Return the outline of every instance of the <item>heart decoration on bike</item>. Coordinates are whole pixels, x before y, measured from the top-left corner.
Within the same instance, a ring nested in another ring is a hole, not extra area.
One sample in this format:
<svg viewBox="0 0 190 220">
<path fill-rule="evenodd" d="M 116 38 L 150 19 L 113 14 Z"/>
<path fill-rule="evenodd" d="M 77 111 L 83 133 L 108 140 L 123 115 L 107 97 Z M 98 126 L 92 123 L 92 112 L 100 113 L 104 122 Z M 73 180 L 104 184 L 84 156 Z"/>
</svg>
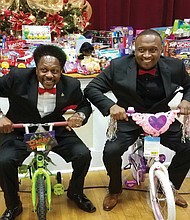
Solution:
<svg viewBox="0 0 190 220">
<path fill-rule="evenodd" d="M 171 111 L 165 113 L 163 112 L 154 114 L 144 113 L 143 114 L 139 113 L 135 113 L 132 115 L 132 119 L 139 125 L 143 128 L 144 132 L 153 136 L 158 136 L 168 130 L 169 127 L 174 121 L 177 116 L 177 112 Z"/>
<path fill-rule="evenodd" d="M 167 119 L 165 115 L 162 115 L 158 117 L 158 118 L 154 116 L 150 116 L 148 119 L 150 125 L 155 129 L 159 131 L 161 129 L 162 129 L 167 122 Z"/>
</svg>

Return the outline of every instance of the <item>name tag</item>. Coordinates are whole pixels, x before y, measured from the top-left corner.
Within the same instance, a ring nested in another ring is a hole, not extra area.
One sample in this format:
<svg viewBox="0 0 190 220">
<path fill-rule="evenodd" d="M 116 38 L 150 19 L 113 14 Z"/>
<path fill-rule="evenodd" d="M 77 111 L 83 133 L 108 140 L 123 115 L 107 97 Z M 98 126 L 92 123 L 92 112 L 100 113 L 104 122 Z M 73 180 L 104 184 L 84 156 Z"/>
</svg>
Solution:
<svg viewBox="0 0 190 220">
<path fill-rule="evenodd" d="M 158 157 L 159 155 L 160 143 L 160 137 L 158 137 L 146 136 L 144 139 L 144 156 L 147 157 Z"/>
</svg>

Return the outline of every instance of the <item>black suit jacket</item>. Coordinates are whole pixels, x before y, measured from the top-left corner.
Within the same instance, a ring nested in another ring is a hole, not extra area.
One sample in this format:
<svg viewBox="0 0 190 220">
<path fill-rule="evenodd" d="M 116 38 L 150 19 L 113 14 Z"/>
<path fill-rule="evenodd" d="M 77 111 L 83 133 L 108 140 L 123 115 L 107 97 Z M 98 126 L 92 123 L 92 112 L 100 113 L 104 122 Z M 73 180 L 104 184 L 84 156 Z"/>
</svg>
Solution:
<svg viewBox="0 0 190 220">
<path fill-rule="evenodd" d="M 90 103 L 86 99 L 81 91 L 80 84 L 79 80 L 75 79 L 71 77 L 62 75 L 56 87 L 56 105 L 54 111 L 50 114 L 42 118 L 41 117 L 37 108 L 38 94 L 38 88 L 39 82 L 37 78 L 35 68 L 22 69 L 12 68 L 9 74 L 0 77 L 0 97 L 7 97 L 9 101 L 9 107 L 8 111 L 6 115 L 13 123 L 41 123 L 57 121 L 63 121 L 66 119 L 62 116 L 66 112 L 65 108 L 71 105 L 77 105 L 76 111 L 82 112 L 87 116 L 83 123 L 86 123 L 92 111 Z M 56 135 L 57 133 L 60 137 L 65 129 L 64 127 L 63 127 L 56 127 Z M 16 133 L 20 129 L 15 129 Z"/>
<path fill-rule="evenodd" d="M 146 109 L 143 103 L 142 99 L 136 92 L 137 65 L 134 55 L 124 56 L 125 57 L 117 58 L 112 60 L 109 67 L 107 68 L 88 84 L 84 91 L 87 97 L 101 112 L 105 116 L 109 114 L 109 110 L 111 106 L 115 104 L 113 100 L 109 99 L 104 93 L 112 91 L 115 96 L 117 100 L 117 104 L 122 107 L 126 109 L 131 106 L 135 108 L 136 112 L 148 112 L 152 113 L 164 111 L 169 111 L 168 102 L 173 98 L 175 90 L 180 86 L 184 88 L 183 99 L 190 101 L 190 78 L 185 69 L 183 61 L 173 58 L 165 57 L 161 57 L 158 63 L 158 66 L 163 83 L 166 96 L 166 98 L 160 102 L 153 105 L 150 109 Z M 120 130 L 127 130 L 136 129 L 137 127 L 130 119 L 129 122 L 119 121 L 119 126 Z"/>
</svg>

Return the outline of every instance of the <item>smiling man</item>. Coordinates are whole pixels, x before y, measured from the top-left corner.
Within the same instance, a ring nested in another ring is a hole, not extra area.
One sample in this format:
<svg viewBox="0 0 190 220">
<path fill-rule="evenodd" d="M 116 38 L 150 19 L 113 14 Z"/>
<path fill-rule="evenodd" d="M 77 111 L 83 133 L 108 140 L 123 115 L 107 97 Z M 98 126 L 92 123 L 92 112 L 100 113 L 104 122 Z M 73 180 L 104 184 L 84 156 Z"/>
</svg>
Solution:
<svg viewBox="0 0 190 220">
<path fill-rule="evenodd" d="M 52 45 L 41 45 L 34 50 L 34 59 L 36 64 L 36 68 L 24 69 L 12 68 L 10 73 L 0 78 L 0 96 L 8 98 L 10 104 L 6 116 L 0 110 L 0 186 L 4 193 L 5 203 L 7 208 L 0 219 L 3 220 L 14 220 L 23 210 L 21 201 L 18 193 L 19 189 L 18 172 L 18 167 L 29 154 L 26 143 L 23 142 L 24 138 L 24 129 L 17 129 L 13 130 L 12 123 L 42 123 L 60 121 L 66 121 L 63 115 L 69 107 L 74 108 L 74 113 L 68 120 L 68 127 L 55 127 L 55 135 L 58 145 L 51 150 L 58 154 L 67 162 L 72 162 L 73 171 L 67 193 L 68 198 L 74 201 L 79 208 L 90 213 L 97 210 L 83 192 L 84 181 L 90 165 L 91 157 L 90 151 L 80 138 L 76 134 L 72 128 L 79 127 L 86 123 L 92 111 L 90 104 L 84 96 L 80 86 L 80 82 L 76 79 L 63 75 L 66 56 L 62 49 Z"/>
<path fill-rule="evenodd" d="M 100 111 L 105 116 L 111 115 L 118 123 L 117 138 L 113 141 L 107 140 L 103 152 L 103 160 L 110 180 L 109 185 L 109 191 L 103 202 L 103 209 L 110 212 L 117 203 L 122 190 L 122 186 L 121 169 L 122 161 L 121 157 L 135 141 L 143 130 L 138 126 L 125 114 L 128 107 L 134 107 L 136 112 L 150 112 L 148 113 L 164 112 L 169 110 L 168 104 L 175 94 L 175 92 L 179 87 L 183 87 L 184 91 L 182 101 L 178 106 L 181 114 L 190 114 L 190 78 L 186 71 L 183 61 L 177 59 L 161 56 L 162 50 L 162 40 L 159 34 L 153 30 L 145 30 L 138 35 L 135 41 L 135 54 L 111 60 L 110 66 L 89 83 L 85 89 L 85 95 Z M 172 182 L 178 191 L 190 167 L 190 143 L 188 139 L 185 143 L 181 143 L 181 134 L 182 136 L 181 124 L 176 120 L 167 132 L 161 135 L 161 144 L 176 152 L 168 169 L 171 182 Z M 176 199 L 176 204 L 182 207 L 187 207 L 186 201 L 177 194 Z M 116 98 L 116 103 L 103 94 L 112 91 Z"/>
</svg>

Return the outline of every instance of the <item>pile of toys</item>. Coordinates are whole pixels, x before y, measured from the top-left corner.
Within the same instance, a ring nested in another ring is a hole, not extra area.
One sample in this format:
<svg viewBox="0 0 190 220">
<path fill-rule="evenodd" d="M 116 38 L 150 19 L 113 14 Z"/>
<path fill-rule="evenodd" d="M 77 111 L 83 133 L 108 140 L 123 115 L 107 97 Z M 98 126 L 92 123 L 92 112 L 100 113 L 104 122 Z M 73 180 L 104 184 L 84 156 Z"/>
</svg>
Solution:
<svg viewBox="0 0 190 220">
<path fill-rule="evenodd" d="M 164 55 L 176 58 L 181 59 L 183 60 L 187 70 L 190 75 L 190 19 L 184 19 L 184 21 L 177 19 L 174 22 L 174 24 L 170 34 L 164 40 Z"/>
<path fill-rule="evenodd" d="M 132 27 L 130 26 L 114 26 L 110 28 L 110 31 L 98 31 L 92 30 L 92 43 L 95 45 L 99 46 L 100 49 L 110 48 L 118 50 L 121 56 L 129 54 L 132 52 L 132 46 L 134 35 L 134 31 Z"/>
<path fill-rule="evenodd" d="M 98 73 L 107 67 L 112 59 L 130 54 L 134 52 L 134 29 L 130 26 L 125 27 L 123 26 L 117 26 L 111 27 L 109 31 L 97 31 L 93 30 L 89 32 L 88 36 L 77 34 L 70 34 L 60 37 L 55 37 L 51 41 L 49 26 L 39 26 L 23 25 L 23 32 L 21 38 L 14 38 L 14 36 L 4 36 L 0 34 L 0 74 L 7 74 L 10 68 L 14 66 L 21 68 L 34 67 L 35 65 L 33 58 L 33 50 L 40 44 L 54 44 L 62 48 L 65 52 L 67 56 L 67 59 L 65 67 L 65 73 L 80 73 L 84 75 Z M 164 45 L 164 55 L 174 57 L 183 60 L 188 71 L 190 74 L 190 18 L 183 21 L 176 19 L 173 26 L 167 27 L 151 28 L 159 32 L 163 39 Z M 143 30 L 136 30 L 136 35 L 142 31 Z M 38 33 L 43 33 L 43 36 L 38 36 Z"/>
<path fill-rule="evenodd" d="M 33 67 L 34 65 L 33 56 L 33 52 L 36 47 L 29 47 L 29 46 L 25 41 L 21 40 L 16 40 L 14 41 L 8 41 L 6 42 L 7 46 L 6 48 L 1 48 L 0 51 L 0 61 L 1 67 L 0 65 L 0 70 L 2 74 L 7 74 L 9 71 L 11 67 L 15 67 L 15 66 L 19 68 Z"/>
</svg>

